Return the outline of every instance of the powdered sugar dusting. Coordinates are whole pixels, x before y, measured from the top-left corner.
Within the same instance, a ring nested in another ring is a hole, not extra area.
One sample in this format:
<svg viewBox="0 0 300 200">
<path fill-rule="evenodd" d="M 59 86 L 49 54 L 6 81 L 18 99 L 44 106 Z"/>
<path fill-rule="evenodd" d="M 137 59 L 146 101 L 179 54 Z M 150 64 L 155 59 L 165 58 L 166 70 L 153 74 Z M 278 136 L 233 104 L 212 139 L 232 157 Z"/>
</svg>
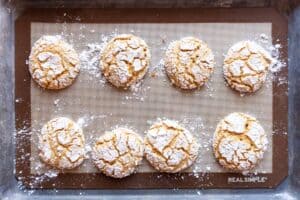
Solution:
<svg viewBox="0 0 300 200">
<path fill-rule="evenodd" d="M 282 84 L 287 84 L 288 81 L 286 76 L 280 76 L 279 73 L 287 67 L 287 63 L 283 60 L 280 54 L 282 47 L 281 41 L 279 39 L 275 40 L 273 40 L 273 44 L 269 44 L 270 42 L 270 38 L 268 38 L 265 34 L 261 34 L 258 38 L 256 38 L 266 49 L 269 52 L 273 59 L 273 62 L 269 69 L 271 73 L 267 78 L 273 80 L 268 82 L 273 82 L 271 81 L 276 80 L 280 86 Z M 271 87 L 270 85 L 267 87 Z"/>
<path fill-rule="evenodd" d="M 158 122 L 152 125 L 147 133 L 145 140 L 145 154 L 147 159 L 151 164 L 154 168 L 162 172 L 175 173 L 180 171 L 188 167 L 193 164 L 196 159 L 198 154 L 198 150 L 199 146 L 190 132 L 186 129 L 181 126 L 175 121 L 170 120 L 166 119 L 166 120 Z"/>
<path fill-rule="evenodd" d="M 267 150 L 267 145 L 268 143 L 265 131 L 256 119 L 248 115 L 241 113 L 231 113 L 218 123 L 214 136 L 213 145 L 216 158 L 223 167 L 230 170 L 239 171 L 245 173 L 254 168 L 263 157 L 264 152 Z"/>
<path fill-rule="evenodd" d="M 132 131 L 126 128 L 118 128 L 110 132 L 107 132 L 102 136 L 96 140 L 93 149 L 92 153 L 92 157 L 93 161 L 98 168 L 105 174 L 112 177 L 117 178 L 122 178 L 128 176 L 134 172 L 137 166 L 141 163 L 144 151 L 143 139 L 138 135 Z"/>
<path fill-rule="evenodd" d="M 251 93 L 255 92 L 262 87 L 266 79 L 267 73 L 271 65 L 273 65 L 274 61 L 270 54 L 255 42 L 251 41 L 242 41 L 235 44 L 229 49 L 224 61 L 223 70 L 225 78 L 229 86 L 239 92 L 244 93 Z"/>
<path fill-rule="evenodd" d="M 120 34 L 111 39 L 107 44 L 101 53 L 100 64 L 101 69 L 103 74 L 110 83 L 116 87 L 126 89 L 137 82 L 141 80 L 145 75 L 149 67 L 150 59 L 150 52 L 148 47 L 145 41 L 138 37 L 130 34 Z"/>
<path fill-rule="evenodd" d="M 177 41 L 171 42 L 165 54 L 165 68 L 169 78 L 172 83 L 178 87 L 184 89 L 194 89 L 199 88 L 206 82 L 207 82 L 213 71 L 214 66 L 215 62 L 213 53 L 206 43 L 196 38 L 192 37 L 186 37 Z"/>
<path fill-rule="evenodd" d="M 100 54 L 102 47 L 100 44 L 96 43 L 86 44 L 86 49 L 81 52 L 79 56 L 79 58 L 81 62 L 81 68 L 84 72 L 85 71 L 91 75 L 97 77 L 95 78 L 100 78 L 101 74 L 99 68 L 99 62 Z"/>
<path fill-rule="evenodd" d="M 84 147 L 85 143 L 84 136 L 81 129 L 78 126 L 78 125 L 69 119 L 64 117 L 60 117 L 51 120 L 42 127 L 39 137 L 39 144 L 38 146 L 40 151 L 39 155 L 42 160 L 49 165 L 55 168 L 62 169 L 72 169 L 80 165 L 84 160 L 85 156 Z"/>
<path fill-rule="evenodd" d="M 48 89 L 62 89 L 71 85 L 79 73 L 79 61 L 78 56 L 76 52 L 72 46 L 64 41 L 61 36 L 57 35 L 44 35 L 34 43 L 29 58 L 29 70 L 33 79 L 42 87 Z"/>
</svg>

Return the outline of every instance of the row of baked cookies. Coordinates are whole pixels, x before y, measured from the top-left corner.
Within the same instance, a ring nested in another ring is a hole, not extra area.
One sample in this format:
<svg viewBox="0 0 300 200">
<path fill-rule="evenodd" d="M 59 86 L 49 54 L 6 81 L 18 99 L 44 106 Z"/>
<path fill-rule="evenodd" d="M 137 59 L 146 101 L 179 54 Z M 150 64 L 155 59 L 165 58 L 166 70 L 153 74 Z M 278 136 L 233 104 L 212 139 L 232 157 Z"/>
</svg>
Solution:
<svg viewBox="0 0 300 200">
<path fill-rule="evenodd" d="M 175 121 L 169 120 L 157 121 L 152 125 L 143 139 L 135 132 L 126 128 L 118 128 L 112 131 L 107 132 L 98 138 L 94 143 L 92 151 L 92 159 L 95 165 L 100 171 L 108 176 L 116 178 L 122 178 L 128 176 L 133 173 L 142 160 L 144 156 L 155 169 L 161 172 L 172 173 L 177 173 L 191 166 L 195 161 L 198 155 L 199 149 L 199 145 L 195 137 L 187 129 L 180 125 Z M 254 168 L 262 158 L 268 143 L 265 131 L 260 124 L 255 118 L 243 113 L 231 113 L 218 123 L 216 130 L 213 137 L 213 149 L 215 157 L 222 166 L 227 169 L 238 172 L 246 172 Z M 60 169 L 71 169 L 79 166 L 86 158 L 84 135 L 80 127 L 74 122 L 68 118 L 60 117 L 51 120 L 44 125 L 39 136 L 39 155 L 43 162 L 53 167 Z"/>
<path fill-rule="evenodd" d="M 80 62 L 77 54 L 73 47 L 64 41 L 58 36 L 42 36 L 33 46 L 29 59 L 29 70 L 34 80 L 42 87 L 48 89 L 62 89 L 72 84 L 80 70 Z M 150 51 L 148 46 L 145 41 L 138 37 L 130 34 L 121 34 L 111 39 L 106 45 L 99 56 L 100 58 L 100 68 L 104 76 L 110 83 L 119 88 L 127 88 L 139 81 L 145 76 L 150 64 Z M 167 49 L 164 60 L 166 72 L 171 82 L 176 86 L 183 89 L 195 89 L 200 87 L 208 81 L 214 69 L 215 64 L 213 52 L 206 43 L 194 37 L 187 37 L 180 40 L 172 42 Z M 273 61 L 269 53 L 256 43 L 251 41 L 241 41 L 231 47 L 228 52 L 225 58 L 223 68 L 224 76 L 229 86 L 234 89 L 240 92 L 255 92 L 262 86 L 266 79 L 268 70 Z"/>
</svg>

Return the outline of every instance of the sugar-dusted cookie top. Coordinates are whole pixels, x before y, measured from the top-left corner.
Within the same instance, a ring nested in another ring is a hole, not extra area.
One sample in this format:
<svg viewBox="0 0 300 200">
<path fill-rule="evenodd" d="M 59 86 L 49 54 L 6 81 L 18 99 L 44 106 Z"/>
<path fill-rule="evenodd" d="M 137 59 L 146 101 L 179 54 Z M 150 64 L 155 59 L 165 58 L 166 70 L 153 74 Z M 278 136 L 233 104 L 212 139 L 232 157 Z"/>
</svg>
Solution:
<svg viewBox="0 0 300 200">
<path fill-rule="evenodd" d="M 95 143 L 93 149 L 92 154 L 92 158 L 94 163 L 99 170 L 106 175 L 111 177 L 118 178 L 122 178 L 128 176 L 134 172 L 136 168 L 141 162 L 143 157 L 144 151 L 144 143 L 142 138 L 137 134 L 131 130 L 124 128 L 118 128 L 114 130 L 107 132 L 103 135 L 98 138 Z"/>
<path fill-rule="evenodd" d="M 175 121 L 169 120 L 165 120 L 156 123 L 151 126 L 146 135 L 145 140 L 145 155 L 150 164 L 157 170 L 162 172 L 175 173 L 183 170 L 192 165 L 198 156 L 198 152 L 199 146 L 192 134 L 188 130 L 181 126 Z"/>
<path fill-rule="evenodd" d="M 140 80 L 144 77 L 149 67 L 150 63 L 150 52 L 148 47 L 144 40 L 138 37 L 131 34 L 122 34 L 116 36 L 108 42 L 102 51 L 100 57 L 100 67 L 103 74 L 110 83 L 117 87 L 126 89 Z"/>
<path fill-rule="evenodd" d="M 167 74 L 171 82 L 178 87 L 182 89 L 195 89 L 200 87 L 207 82 L 213 71 L 215 63 L 213 54 L 210 48 L 202 41 L 196 38 L 192 37 L 186 37 L 182 39 L 172 42 L 169 46 L 166 52 L 164 61 Z"/>
<path fill-rule="evenodd" d="M 256 43 L 252 41 L 242 41 L 235 44 L 229 49 L 225 58 L 223 68 L 224 76 L 229 86 L 233 89 L 239 92 L 246 93 L 251 93 L 256 91 L 261 88 L 265 81 L 267 76 L 268 71 L 270 67 L 274 61 L 268 52 Z"/>
<path fill-rule="evenodd" d="M 42 87 L 46 89 L 62 89 L 67 87 L 71 85 L 79 74 L 80 69 L 79 64 L 80 66 L 78 55 L 72 46 L 63 40 L 60 36 L 44 35 L 33 44 L 29 58 L 29 70 L 34 81 L 38 83 Z"/>
<path fill-rule="evenodd" d="M 263 157 L 264 152 L 267 150 L 267 146 L 268 142 L 266 134 L 264 130 L 258 121 L 253 117 L 249 115 L 241 113 L 231 113 L 219 122 L 215 131 L 213 141 L 213 148 L 215 156 L 219 163 L 225 168 L 230 170 L 242 172 L 246 172 L 254 168 Z"/>
<path fill-rule="evenodd" d="M 38 145 L 39 151 L 39 155 L 42 161 L 47 164 L 53 167 L 61 169 L 72 169 L 80 165 L 84 161 L 85 157 L 85 141 L 83 133 L 80 127 L 76 123 L 69 119 L 64 117 L 60 117 L 52 119 L 43 126 L 39 135 L 39 141 Z"/>
</svg>

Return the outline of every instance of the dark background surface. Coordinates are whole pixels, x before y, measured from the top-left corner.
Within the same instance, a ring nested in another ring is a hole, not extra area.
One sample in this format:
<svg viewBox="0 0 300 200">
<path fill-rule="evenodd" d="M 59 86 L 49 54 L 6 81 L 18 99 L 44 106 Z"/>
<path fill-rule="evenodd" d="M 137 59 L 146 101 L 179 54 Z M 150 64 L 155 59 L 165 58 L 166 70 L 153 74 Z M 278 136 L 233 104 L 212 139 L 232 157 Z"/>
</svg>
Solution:
<svg viewBox="0 0 300 200">
<path fill-rule="evenodd" d="M 269 198 L 278 199 L 300 199 L 300 135 L 299 131 L 300 125 L 300 19 L 300 0 L 213 0 L 153 0 L 149 1 L 143 0 L 97 0 L 93 1 L 77 0 L 66 0 L 62 1 L 44 0 L 1 0 L 0 5 L 0 110 L 0 199 L 72 199 L 84 197 L 90 199 L 97 199 L 104 196 L 109 199 L 132 198 L 143 198 L 160 199 L 164 196 L 174 199 L 183 199 L 187 198 L 204 199 L 265 199 Z M 92 190 L 88 191 L 78 190 L 73 190 L 49 191 L 45 190 L 33 191 L 24 191 L 14 178 L 14 108 L 14 52 L 14 29 L 13 24 L 16 17 L 24 9 L 30 7 L 93 7 L 108 8 L 143 7 L 208 7 L 269 7 L 272 6 L 276 8 L 288 19 L 289 25 L 288 49 L 289 53 L 289 163 L 289 176 L 277 189 L 243 190 L 152 190 L 124 191 Z"/>
</svg>

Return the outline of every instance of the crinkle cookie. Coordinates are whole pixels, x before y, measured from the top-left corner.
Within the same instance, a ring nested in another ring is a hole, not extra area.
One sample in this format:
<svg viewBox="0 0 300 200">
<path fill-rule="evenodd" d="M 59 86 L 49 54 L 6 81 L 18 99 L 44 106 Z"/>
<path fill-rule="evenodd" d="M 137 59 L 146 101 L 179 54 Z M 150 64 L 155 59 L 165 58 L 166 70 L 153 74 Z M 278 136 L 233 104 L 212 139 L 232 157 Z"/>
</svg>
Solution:
<svg viewBox="0 0 300 200">
<path fill-rule="evenodd" d="M 79 59 L 78 55 L 72 46 L 64 41 L 60 36 L 44 35 L 38 40 L 33 44 L 29 58 L 29 70 L 34 81 L 35 81 L 42 87 L 46 89 L 62 89 L 67 87 L 71 85 L 74 81 L 78 75 L 80 70 L 79 64 Z"/>
<path fill-rule="evenodd" d="M 107 43 L 105 47 L 101 53 L 100 60 L 100 67 L 103 74 L 110 83 L 117 87 L 126 89 L 130 86 L 134 84 L 144 77 L 149 67 L 150 61 L 150 52 L 148 47 L 144 40 L 136 36 L 129 34 L 122 34 L 115 37 Z"/>
<path fill-rule="evenodd" d="M 232 46 L 229 50 L 225 58 L 223 68 L 224 76 L 229 86 L 233 89 L 239 92 L 244 93 L 252 93 L 256 91 L 261 88 L 265 81 L 267 76 L 268 71 L 270 67 L 274 61 L 270 54 L 266 51 L 260 46 L 256 43 L 252 41 L 241 41 Z"/>
<path fill-rule="evenodd" d="M 93 148 L 92 154 L 92 158 L 94 163 L 101 172 L 108 176 L 115 178 L 123 178 L 133 173 L 142 160 L 144 152 L 144 146 L 143 139 L 137 134 L 131 130 L 124 128 L 118 128 L 110 132 L 107 132 L 102 136 L 97 139 Z"/>
<path fill-rule="evenodd" d="M 76 123 L 69 119 L 64 117 L 59 117 L 51 120 L 44 125 L 41 130 L 41 134 L 39 136 L 39 142 L 38 146 L 39 150 L 39 155 L 42 161 L 47 164 L 53 167 L 61 169 L 72 169 L 80 165 L 84 161 L 85 157 L 85 147 L 84 149 L 85 141 L 84 136 L 80 127 Z"/>
<path fill-rule="evenodd" d="M 145 155 L 150 164 L 157 170 L 161 172 L 175 173 L 183 170 L 192 165 L 197 158 L 199 146 L 195 139 L 189 131 L 178 124 L 177 122 L 169 120 L 165 120 L 154 124 L 151 126 L 145 138 Z"/>
<path fill-rule="evenodd" d="M 258 121 L 253 117 L 246 114 L 240 113 L 231 113 L 219 122 L 215 131 L 213 141 L 213 148 L 215 156 L 218 161 L 224 168 L 235 171 L 243 172 L 247 172 L 255 167 L 262 158 L 264 153 L 267 149 L 267 145 L 268 143 L 266 134 L 264 130 Z"/>
<path fill-rule="evenodd" d="M 171 83 L 182 89 L 195 89 L 200 87 L 206 83 L 211 75 L 213 71 L 215 62 L 213 53 L 206 43 L 196 38 L 192 37 L 184 37 L 186 38 L 172 42 L 167 49 L 164 62 L 166 71 Z"/>
</svg>

